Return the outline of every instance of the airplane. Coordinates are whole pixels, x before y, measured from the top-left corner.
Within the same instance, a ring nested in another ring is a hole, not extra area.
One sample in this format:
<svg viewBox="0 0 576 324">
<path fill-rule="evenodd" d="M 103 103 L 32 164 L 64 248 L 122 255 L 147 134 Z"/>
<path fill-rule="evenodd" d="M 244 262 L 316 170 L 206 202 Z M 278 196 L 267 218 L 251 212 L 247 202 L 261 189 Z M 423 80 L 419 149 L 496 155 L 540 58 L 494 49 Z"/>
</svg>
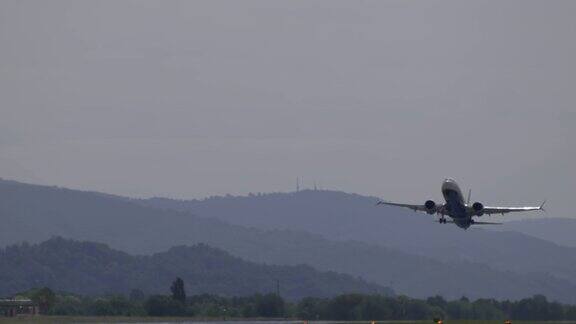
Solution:
<svg viewBox="0 0 576 324">
<path fill-rule="evenodd" d="M 503 223 L 482 222 L 476 221 L 472 217 L 477 216 L 497 214 L 503 214 L 513 212 L 538 211 L 543 211 L 546 200 L 539 207 L 493 207 L 485 206 L 479 202 L 470 203 L 471 189 L 468 193 L 468 200 L 465 202 L 461 191 L 457 183 L 452 179 L 449 178 L 444 180 L 441 188 L 443 196 L 446 202 L 443 204 L 436 204 L 433 200 L 428 200 L 422 205 L 416 205 L 379 201 L 376 205 L 387 205 L 403 207 L 418 211 L 426 212 L 431 215 L 436 214 L 440 215 L 439 223 L 444 224 L 449 223 L 453 223 L 461 228 L 466 229 L 473 225 L 498 225 Z M 453 219 L 447 221 L 446 215 Z"/>
</svg>

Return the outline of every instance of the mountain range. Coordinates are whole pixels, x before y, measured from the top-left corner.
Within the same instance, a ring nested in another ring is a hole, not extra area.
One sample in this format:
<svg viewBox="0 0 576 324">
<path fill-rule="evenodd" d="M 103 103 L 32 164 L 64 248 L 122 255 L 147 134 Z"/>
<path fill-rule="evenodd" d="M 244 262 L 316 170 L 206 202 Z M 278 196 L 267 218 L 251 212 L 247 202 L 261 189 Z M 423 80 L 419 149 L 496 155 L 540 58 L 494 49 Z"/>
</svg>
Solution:
<svg viewBox="0 0 576 324">
<path fill-rule="evenodd" d="M 518 221 L 499 227 L 484 227 L 478 226 L 463 230 L 453 225 L 436 223 L 434 216 L 389 206 L 374 206 L 379 199 L 334 191 L 306 190 L 289 194 L 280 193 L 234 197 L 217 197 L 201 200 L 174 200 L 159 198 L 140 201 L 149 206 L 188 212 L 237 225 L 267 229 L 283 229 L 309 232 L 321 235 L 330 240 L 354 240 L 447 262 L 461 261 L 486 264 L 495 269 L 526 274 L 538 272 L 550 273 L 560 278 L 576 282 L 576 249 L 570 246 L 564 246 L 557 243 L 574 241 L 572 233 L 576 233 L 576 219 L 548 219 Z"/>
<path fill-rule="evenodd" d="M 514 231 L 493 231 L 478 229 L 464 231 L 452 226 L 434 223 L 430 216 L 408 212 L 396 208 L 374 207 L 375 198 L 332 191 L 307 191 L 254 195 L 243 197 L 218 197 L 202 200 L 179 201 L 161 198 L 139 200 L 105 194 L 26 184 L 10 181 L 0 181 L 0 219 L 4 226 L 0 227 L 0 245 L 4 246 L 24 241 L 39 242 L 54 236 L 105 243 L 126 253 L 150 255 L 168 250 L 174 246 L 204 243 L 251 262 L 281 265 L 307 264 L 321 271 L 335 271 L 393 288 L 396 292 L 415 297 L 425 297 L 439 294 L 449 298 L 458 298 L 465 295 L 471 298 L 487 297 L 516 299 L 539 293 L 560 301 L 574 302 L 576 250 Z"/>
</svg>

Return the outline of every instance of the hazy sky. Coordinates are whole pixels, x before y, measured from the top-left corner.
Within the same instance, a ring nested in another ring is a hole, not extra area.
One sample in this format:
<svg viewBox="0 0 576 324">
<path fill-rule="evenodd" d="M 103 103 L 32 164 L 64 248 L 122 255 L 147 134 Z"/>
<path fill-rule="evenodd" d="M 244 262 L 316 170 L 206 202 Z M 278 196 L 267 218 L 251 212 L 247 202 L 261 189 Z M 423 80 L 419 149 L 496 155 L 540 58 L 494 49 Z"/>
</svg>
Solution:
<svg viewBox="0 0 576 324">
<path fill-rule="evenodd" d="M 297 175 L 303 177 L 306 187 L 316 181 L 327 188 L 380 196 L 393 201 L 422 202 L 428 198 L 440 199 L 439 187 L 444 177 L 455 177 L 464 188 L 473 187 L 473 197 L 486 203 L 537 203 L 548 197 L 550 216 L 572 216 L 576 179 L 576 1 L 337 1 L 333 0 L 163 1 L 43 1 L 1 0 L 0 9 L 0 178 L 137 196 L 161 196 L 196 198 L 219 194 L 294 190 Z"/>
</svg>

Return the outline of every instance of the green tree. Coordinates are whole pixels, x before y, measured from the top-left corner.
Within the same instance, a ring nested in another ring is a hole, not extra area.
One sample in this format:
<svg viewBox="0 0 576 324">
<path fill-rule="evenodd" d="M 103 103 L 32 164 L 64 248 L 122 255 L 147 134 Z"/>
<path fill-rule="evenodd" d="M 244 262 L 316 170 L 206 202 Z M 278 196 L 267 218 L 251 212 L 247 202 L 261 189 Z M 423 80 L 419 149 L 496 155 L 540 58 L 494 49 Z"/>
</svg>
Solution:
<svg viewBox="0 0 576 324">
<path fill-rule="evenodd" d="M 146 297 L 144 292 L 142 290 L 138 289 L 132 289 L 130 292 L 129 296 L 129 300 L 132 302 L 140 302 L 144 301 Z"/>
<path fill-rule="evenodd" d="M 315 298 L 311 297 L 306 297 L 299 302 L 297 306 L 297 314 L 298 318 L 310 320 L 317 320 L 323 318 L 323 309 L 326 303 L 324 299 Z"/>
<path fill-rule="evenodd" d="M 569 320 L 576 320 L 576 306 L 567 306 L 565 311 L 565 315 L 564 319 Z"/>
<path fill-rule="evenodd" d="M 455 319 L 473 319 L 474 314 L 473 312 L 472 305 L 467 297 L 462 297 L 458 300 L 449 302 L 447 308 L 447 312 L 450 318 Z"/>
<path fill-rule="evenodd" d="M 32 300 L 39 305 L 40 312 L 43 314 L 47 314 L 54 305 L 56 301 L 56 295 L 49 287 L 44 287 L 35 292 L 31 297 Z"/>
<path fill-rule="evenodd" d="M 359 294 L 344 294 L 336 297 L 332 299 L 329 305 L 329 311 L 334 320 L 354 320 L 358 319 L 358 306 L 363 302 L 363 296 Z"/>
<path fill-rule="evenodd" d="M 285 314 L 285 305 L 284 301 L 281 297 L 276 294 L 267 294 L 265 295 L 256 295 L 256 311 L 259 316 L 266 317 L 283 317 Z"/>
<path fill-rule="evenodd" d="M 172 298 L 183 303 L 185 303 L 186 299 L 186 294 L 184 285 L 184 281 L 180 278 L 178 277 L 172 284 L 171 286 Z"/>
<path fill-rule="evenodd" d="M 478 299 L 472 303 L 473 311 L 473 318 L 476 319 L 489 320 L 504 319 L 506 316 L 502 310 L 500 305 L 496 300 L 492 299 Z"/>
<path fill-rule="evenodd" d="M 436 295 L 437 296 L 427 298 L 427 303 L 431 306 L 439 307 L 440 308 L 444 309 L 447 307 L 448 303 L 442 296 Z"/>
<path fill-rule="evenodd" d="M 154 295 L 149 298 L 145 303 L 145 310 L 149 316 L 181 316 L 186 315 L 186 310 L 184 304 L 181 302 L 169 297 L 160 295 Z"/>
<path fill-rule="evenodd" d="M 65 296 L 57 296 L 56 302 L 49 312 L 50 315 L 87 315 L 86 311 L 85 306 L 82 299 L 76 296 L 69 295 Z"/>
<path fill-rule="evenodd" d="M 365 296 L 365 297 L 358 307 L 359 311 L 359 319 L 364 320 L 378 320 L 393 319 L 393 310 L 389 302 L 389 298 L 384 297 L 380 296 Z"/>
<path fill-rule="evenodd" d="M 90 315 L 101 316 L 116 316 L 121 314 L 114 313 L 116 312 L 115 311 L 108 300 L 104 298 L 99 298 L 97 299 L 92 301 L 89 306 L 88 309 Z"/>
</svg>

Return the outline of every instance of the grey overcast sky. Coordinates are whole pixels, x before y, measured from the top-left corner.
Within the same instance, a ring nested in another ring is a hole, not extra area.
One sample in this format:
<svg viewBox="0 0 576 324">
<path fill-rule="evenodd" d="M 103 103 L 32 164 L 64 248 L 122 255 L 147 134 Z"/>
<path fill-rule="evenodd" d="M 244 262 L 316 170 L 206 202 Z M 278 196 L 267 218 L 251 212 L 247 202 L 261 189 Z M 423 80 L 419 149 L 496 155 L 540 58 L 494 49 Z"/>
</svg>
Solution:
<svg viewBox="0 0 576 324">
<path fill-rule="evenodd" d="M 576 63 L 576 1 L 366 1 L 312 0 L 100 1 L 51 1 L 1 0 L 0 9 L 0 178 L 142 197 L 157 196 L 200 198 L 212 195 L 294 190 L 296 177 L 300 175 L 308 188 L 316 180 L 322 187 L 379 196 L 393 201 L 420 202 L 428 198 L 441 199 L 439 187 L 444 177 L 454 177 L 464 188 L 473 187 L 473 197 L 488 204 L 526 204 L 549 198 L 549 215 L 571 217 L 576 183 Z"/>
</svg>

